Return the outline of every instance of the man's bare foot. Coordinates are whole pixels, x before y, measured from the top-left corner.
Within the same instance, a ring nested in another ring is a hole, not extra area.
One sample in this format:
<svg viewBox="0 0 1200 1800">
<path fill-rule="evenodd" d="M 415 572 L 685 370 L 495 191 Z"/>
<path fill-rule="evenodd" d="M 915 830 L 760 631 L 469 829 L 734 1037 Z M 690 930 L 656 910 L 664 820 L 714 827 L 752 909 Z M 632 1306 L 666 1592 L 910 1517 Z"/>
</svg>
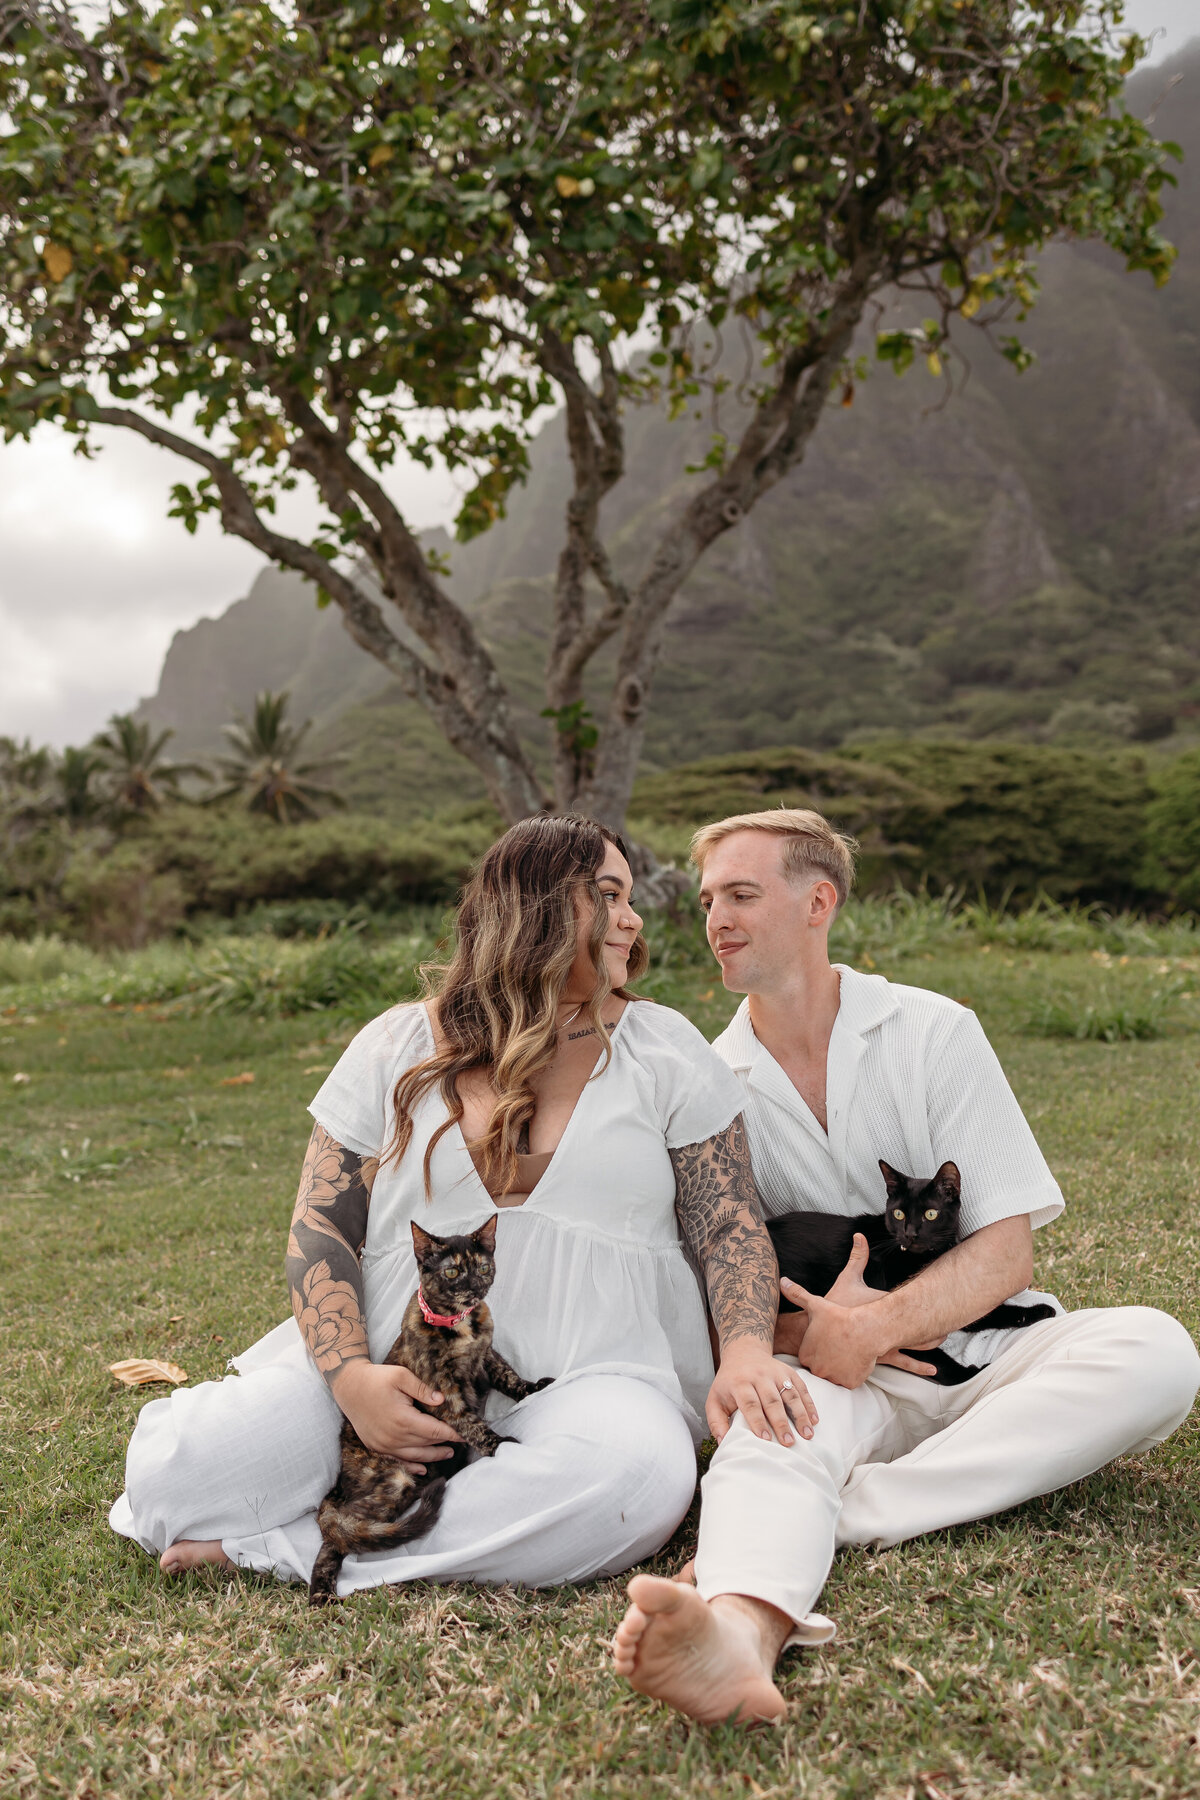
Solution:
<svg viewBox="0 0 1200 1800">
<path fill-rule="evenodd" d="M 694 1587 L 696 1586 L 695 1561 L 691 1559 L 671 1578 L 674 1582 Z"/>
<path fill-rule="evenodd" d="M 775 1657 L 791 1626 L 775 1609 L 735 1596 L 720 1596 L 710 1603 L 682 1582 L 638 1575 L 629 1584 L 630 1607 L 612 1643 L 615 1669 L 638 1691 L 659 1699 L 702 1723 L 766 1721 L 783 1717 L 787 1706 L 771 1678 Z"/>
<path fill-rule="evenodd" d="M 220 1540 L 199 1541 L 195 1540 L 179 1540 L 160 1556 L 160 1568 L 166 1575 L 176 1575 L 188 1569 L 210 1565 L 235 1573 L 237 1566 L 224 1554 Z"/>
</svg>

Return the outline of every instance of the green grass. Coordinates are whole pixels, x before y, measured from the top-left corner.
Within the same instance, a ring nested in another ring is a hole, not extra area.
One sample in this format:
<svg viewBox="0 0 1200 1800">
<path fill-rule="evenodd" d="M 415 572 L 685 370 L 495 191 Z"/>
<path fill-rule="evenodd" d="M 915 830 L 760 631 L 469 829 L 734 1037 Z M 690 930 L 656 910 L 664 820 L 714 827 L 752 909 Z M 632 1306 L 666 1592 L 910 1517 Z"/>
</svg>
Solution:
<svg viewBox="0 0 1200 1800">
<path fill-rule="evenodd" d="M 205 1573 L 166 1586 L 151 1559 L 106 1529 L 126 1441 L 143 1396 L 117 1388 L 105 1366 L 129 1355 L 170 1356 L 195 1382 L 221 1375 L 227 1356 L 284 1316 L 283 1245 L 312 1093 L 361 1016 L 411 988 L 397 952 L 372 999 L 286 1017 L 279 998 L 254 1008 L 167 981 L 169 959 L 210 953 L 163 945 L 132 961 L 44 968 L 0 997 L 0 1131 L 8 1150 L 0 1256 L 0 1433 L 0 1794 L 19 1800 L 243 1796 L 492 1800 L 496 1797 L 808 1796 L 815 1800 L 981 1800 L 985 1796 L 1182 1800 L 1198 1791 L 1200 1436 L 1195 1418 L 1168 1445 L 1003 1516 L 882 1553 L 840 1557 L 822 1603 L 841 1628 L 832 1646 L 785 1660 L 789 1720 L 781 1730 L 696 1729 L 612 1682 L 603 1647 L 622 1611 L 622 1583 L 533 1595 L 462 1588 L 363 1594 L 331 1615 L 311 1616 L 301 1590 Z M 980 1012 L 1068 1196 L 1068 1214 L 1039 1237 L 1038 1279 L 1072 1304 L 1162 1304 L 1200 1333 L 1200 1046 L 1183 1001 L 1159 1038 L 1115 1043 L 1032 1036 L 1027 1023 L 1048 990 L 1086 1005 L 1097 988 L 1135 1009 L 1151 986 L 1188 982 L 1187 945 L 1152 936 L 1151 953 L 983 942 L 978 927 L 933 928 L 877 916 L 862 965 L 966 999 Z M 651 986 L 715 1033 L 732 1008 L 688 930 L 663 928 Z M 674 1568 L 694 1543 L 693 1516 L 659 1563 Z M 108 980 L 89 1005 L 61 983 Z"/>
</svg>

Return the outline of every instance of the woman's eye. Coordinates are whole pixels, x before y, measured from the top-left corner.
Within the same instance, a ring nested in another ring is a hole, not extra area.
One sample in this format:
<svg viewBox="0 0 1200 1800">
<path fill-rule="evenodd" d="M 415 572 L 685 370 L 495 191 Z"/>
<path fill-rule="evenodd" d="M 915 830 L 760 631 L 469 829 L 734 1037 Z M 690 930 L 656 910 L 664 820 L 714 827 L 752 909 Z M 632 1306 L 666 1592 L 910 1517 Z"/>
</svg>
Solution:
<svg viewBox="0 0 1200 1800">
<path fill-rule="evenodd" d="M 925 1219 L 928 1221 L 934 1221 L 938 1216 L 937 1209 L 927 1209 L 924 1214 Z"/>
<path fill-rule="evenodd" d="M 905 1217 L 905 1213 L 902 1209 L 896 1208 L 893 1213 L 894 1218 L 903 1221 Z"/>
</svg>

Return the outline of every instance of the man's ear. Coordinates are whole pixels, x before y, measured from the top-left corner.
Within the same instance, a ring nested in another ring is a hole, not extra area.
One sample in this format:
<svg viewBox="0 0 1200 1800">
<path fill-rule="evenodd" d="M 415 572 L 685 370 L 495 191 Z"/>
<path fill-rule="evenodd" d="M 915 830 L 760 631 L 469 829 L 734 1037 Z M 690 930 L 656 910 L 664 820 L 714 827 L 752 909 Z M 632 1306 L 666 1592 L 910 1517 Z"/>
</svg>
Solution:
<svg viewBox="0 0 1200 1800">
<path fill-rule="evenodd" d="M 490 1219 L 473 1234 L 473 1240 L 489 1254 L 494 1254 L 495 1250 L 498 1221 L 498 1213 L 494 1213 Z"/>
<path fill-rule="evenodd" d="M 419 1260 L 431 1254 L 436 1246 L 437 1240 L 414 1221 L 410 1221 L 415 1254 Z"/>
<path fill-rule="evenodd" d="M 939 1168 L 931 1184 L 945 1199 L 957 1202 L 961 1199 L 961 1178 L 959 1169 L 953 1161 L 947 1161 Z"/>
<path fill-rule="evenodd" d="M 908 1186 L 907 1179 L 882 1159 L 879 1159 L 879 1166 L 884 1179 L 889 1200 L 908 1196 Z"/>
</svg>

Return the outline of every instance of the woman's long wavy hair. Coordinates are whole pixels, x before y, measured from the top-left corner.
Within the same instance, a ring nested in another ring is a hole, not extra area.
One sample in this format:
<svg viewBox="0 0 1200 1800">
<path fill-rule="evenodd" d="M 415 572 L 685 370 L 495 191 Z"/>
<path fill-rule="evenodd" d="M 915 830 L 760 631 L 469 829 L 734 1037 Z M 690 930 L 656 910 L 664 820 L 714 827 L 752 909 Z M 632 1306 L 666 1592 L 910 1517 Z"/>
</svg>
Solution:
<svg viewBox="0 0 1200 1800">
<path fill-rule="evenodd" d="M 621 838 L 578 814 L 528 819 L 510 828 L 488 851 L 466 885 L 456 916 L 456 947 L 449 964 L 422 966 L 426 995 L 435 999 L 443 1048 L 399 1077 L 393 1092 L 395 1123 L 387 1158 L 399 1161 L 412 1141 L 414 1109 L 429 1090 L 439 1085 L 449 1115 L 431 1136 L 424 1160 L 425 1194 L 431 1193 L 430 1160 L 441 1137 L 463 1118 L 464 1106 L 458 1090 L 459 1077 L 472 1070 L 485 1070 L 497 1097 L 486 1130 L 475 1144 L 487 1187 L 506 1192 L 516 1180 L 519 1137 L 535 1111 L 534 1079 L 553 1061 L 559 1029 L 556 1014 L 577 952 L 576 896 L 582 889 L 593 911 L 589 943 L 597 984 L 579 1016 L 597 1032 L 607 1068 L 612 1045 L 601 1011 L 612 990 L 603 951 L 609 924 L 608 906 L 595 881 L 610 843 L 628 856 Z M 631 949 L 627 979 L 634 982 L 648 967 L 648 951 L 640 932 Z"/>
</svg>

